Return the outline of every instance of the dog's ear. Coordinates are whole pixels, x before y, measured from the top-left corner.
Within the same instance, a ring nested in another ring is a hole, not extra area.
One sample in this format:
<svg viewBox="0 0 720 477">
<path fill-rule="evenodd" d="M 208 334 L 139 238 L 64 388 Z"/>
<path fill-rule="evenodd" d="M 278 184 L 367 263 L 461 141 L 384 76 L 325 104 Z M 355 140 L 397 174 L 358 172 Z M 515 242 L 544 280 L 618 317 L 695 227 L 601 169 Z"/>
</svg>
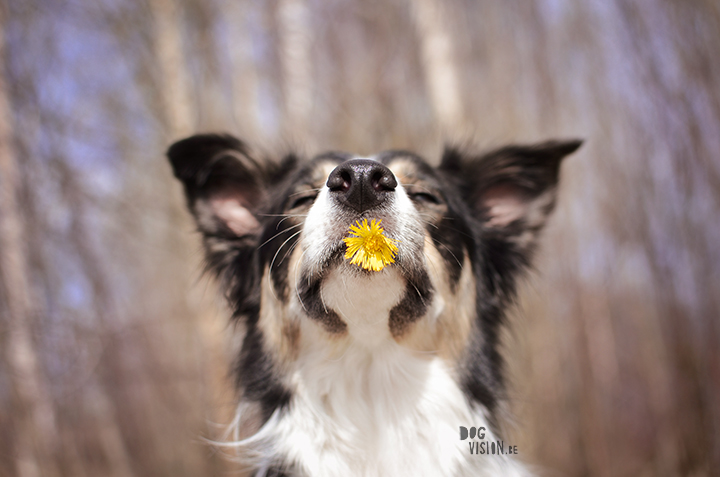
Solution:
<svg viewBox="0 0 720 477">
<path fill-rule="evenodd" d="M 290 154 L 280 163 L 268 161 L 261 163 L 254 159 L 248 146 L 230 135 L 195 135 L 171 145 L 167 153 L 176 176 L 184 185 L 188 205 L 202 234 L 206 253 L 207 268 L 220 279 L 235 307 L 236 317 L 257 312 L 260 299 L 257 286 L 261 276 L 257 263 L 258 243 L 262 232 L 263 212 L 268 205 L 266 200 L 271 189 L 278 186 L 296 164 L 296 157 Z"/>
<path fill-rule="evenodd" d="M 484 235 L 504 239 L 519 247 L 518 252 L 525 252 L 530 250 L 555 203 L 560 164 L 564 157 L 576 151 L 581 146 L 582 140 L 552 141 L 530 146 L 508 146 L 481 156 L 468 156 L 455 149 L 446 149 L 439 169 L 452 174 L 459 182 L 462 196 L 475 216 L 480 220 Z"/>
<path fill-rule="evenodd" d="M 243 237 L 257 233 L 260 224 L 255 214 L 265 198 L 267 183 L 266 173 L 258 162 L 252 158 L 249 149 L 244 143 L 229 135 L 213 135 L 207 134 L 193 136 L 175 143 L 169 149 L 167 153 L 173 168 L 175 176 L 184 184 L 189 209 L 193 214 L 200 230 L 206 236 L 224 237 L 229 239 Z"/>
</svg>

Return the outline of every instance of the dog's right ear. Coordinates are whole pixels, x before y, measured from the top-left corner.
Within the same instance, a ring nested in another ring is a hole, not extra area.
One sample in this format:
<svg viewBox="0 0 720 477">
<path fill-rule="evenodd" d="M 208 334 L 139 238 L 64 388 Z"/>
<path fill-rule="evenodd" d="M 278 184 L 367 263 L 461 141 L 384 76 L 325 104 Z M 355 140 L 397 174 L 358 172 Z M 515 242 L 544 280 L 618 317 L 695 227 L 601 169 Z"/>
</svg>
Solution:
<svg viewBox="0 0 720 477">
<path fill-rule="evenodd" d="M 173 144 L 167 152 L 176 177 L 184 184 L 188 206 L 202 234 L 205 248 L 207 269 L 219 278 L 235 309 L 236 316 L 244 316 L 258 312 L 260 300 L 258 286 L 261 276 L 257 260 L 257 252 L 262 230 L 263 212 L 268 205 L 266 199 L 271 188 L 277 186 L 294 167 L 296 160 L 295 155 L 289 155 L 280 163 L 268 161 L 261 163 L 253 158 L 249 149 L 243 142 L 229 135 L 206 135 L 193 136 Z"/>
<path fill-rule="evenodd" d="M 260 224 L 256 215 L 266 193 L 266 175 L 259 163 L 252 158 L 249 149 L 243 142 L 229 135 L 215 135 L 205 134 L 193 136 L 175 143 L 169 149 L 167 153 L 173 168 L 175 176 L 184 184 L 188 206 L 195 218 L 199 228 L 206 238 L 213 237 L 230 239 L 245 237 L 256 234 Z"/>
</svg>

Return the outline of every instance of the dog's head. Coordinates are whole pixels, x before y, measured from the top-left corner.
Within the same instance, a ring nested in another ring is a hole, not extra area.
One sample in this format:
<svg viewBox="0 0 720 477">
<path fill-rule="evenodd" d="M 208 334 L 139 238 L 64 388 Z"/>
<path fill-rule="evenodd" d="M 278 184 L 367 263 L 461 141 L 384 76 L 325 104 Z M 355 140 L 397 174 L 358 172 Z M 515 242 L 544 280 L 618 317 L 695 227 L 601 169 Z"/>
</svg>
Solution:
<svg viewBox="0 0 720 477">
<path fill-rule="evenodd" d="M 554 205 L 561 159 L 581 146 L 579 141 L 549 142 L 527 147 L 509 146 L 480 156 L 449 148 L 436 168 L 409 151 L 388 151 L 366 159 L 343 153 L 327 153 L 304 162 L 291 155 L 279 162 L 257 160 L 245 144 L 230 136 L 198 135 L 174 144 L 168 153 L 176 175 L 184 184 L 189 206 L 203 235 L 209 268 L 220 277 L 236 315 L 248 325 L 240 364 L 245 395 L 273 407 L 288 399 L 277 369 L 291 366 L 308 346 L 341 346 L 350 342 L 371 348 L 389 343 L 438 354 L 456 364 L 457 373 L 468 396 L 492 409 L 500 379 L 500 361 L 496 348 L 505 305 L 513 298 L 517 273 L 527 266 L 539 233 Z M 349 226 L 363 219 L 381 221 L 386 236 L 398 243 L 394 262 L 379 271 L 368 271 L 344 259 Z"/>
</svg>

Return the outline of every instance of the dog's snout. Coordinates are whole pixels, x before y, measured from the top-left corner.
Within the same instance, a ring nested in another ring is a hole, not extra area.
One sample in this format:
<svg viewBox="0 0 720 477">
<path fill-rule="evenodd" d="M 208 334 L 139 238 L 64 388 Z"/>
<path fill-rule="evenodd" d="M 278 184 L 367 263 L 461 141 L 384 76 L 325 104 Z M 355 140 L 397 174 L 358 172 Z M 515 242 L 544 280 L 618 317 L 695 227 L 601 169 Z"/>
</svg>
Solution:
<svg viewBox="0 0 720 477">
<path fill-rule="evenodd" d="M 355 159 L 344 162 L 334 169 L 328 177 L 327 184 L 332 196 L 340 202 L 360 212 L 379 206 L 397 186 L 397 180 L 391 171 L 385 166 L 375 161 L 363 159 Z"/>
</svg>

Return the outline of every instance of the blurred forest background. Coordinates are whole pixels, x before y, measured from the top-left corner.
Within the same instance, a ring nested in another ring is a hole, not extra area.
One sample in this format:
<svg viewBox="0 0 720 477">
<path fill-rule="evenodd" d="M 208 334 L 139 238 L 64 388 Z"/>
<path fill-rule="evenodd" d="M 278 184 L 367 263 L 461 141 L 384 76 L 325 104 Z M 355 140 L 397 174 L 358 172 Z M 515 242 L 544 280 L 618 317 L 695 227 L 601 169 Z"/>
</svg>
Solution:
<svg viewBox="0 0 720 477">
<path fill-rule="evenodd" d="M 342 149 L 367 154 L 388 148 L 410 148 L 436 160 L 446 139 L 490 146 L 552 138 L 586 138 L 585 146 L 564 164 L 558 209 L 544 237 L 536 271 L 523 289 L 512 332 L 506 336 L 514 423 L 508 427 L 522 458 L 549 476 L 710 476 L 720 470 L 720 4 L 715 0 L 370 0 L 361 2 L 346 0 L 3 0 L 0 17 L 0 477 L 219 476 L 238 474 L 204 439 L 220 437 L 234 400 L 225 378 L 232 334 L 212 284 L 201 278 L 201 247 L 163 153 L 171 141 L 198 131 L 228 131 L 270 151 Z"/>
</svg>

